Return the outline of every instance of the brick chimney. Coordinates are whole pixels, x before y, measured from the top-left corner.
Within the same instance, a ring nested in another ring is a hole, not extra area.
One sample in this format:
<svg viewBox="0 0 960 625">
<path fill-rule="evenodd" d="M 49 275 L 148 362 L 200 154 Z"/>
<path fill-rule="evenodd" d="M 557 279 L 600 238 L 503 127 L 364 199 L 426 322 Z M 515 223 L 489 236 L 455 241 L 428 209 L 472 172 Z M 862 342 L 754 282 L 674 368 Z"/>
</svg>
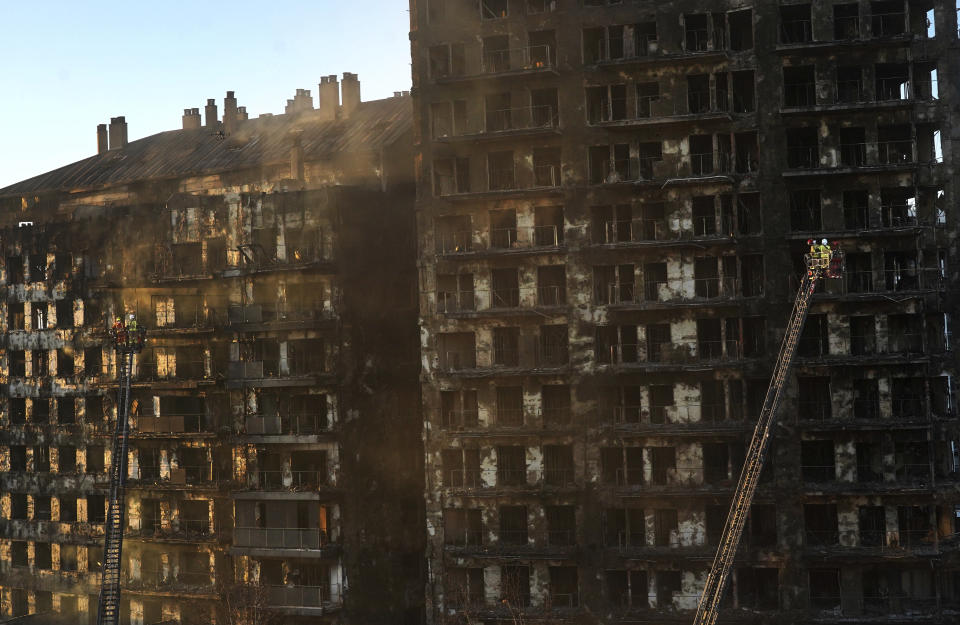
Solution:
<svg viewBox="0 0 960 625">
<path fill-rule="evenodd" d="M 119 117 L 111 118 L 109 129 L 109 150 L 120 149 L 126 146 L 128 142 L 128 130 L 124 115 Z"/>
<path fill-rule="evenodd" d="M 344 72 L 341 85 L 342 105 L 342 111 L 343 117 L 349 117 L 357 107 L 361 101 L 360 84 L 357 74 Z"/>
<path fill-rule="evenodd" d="M 224 131 L 228 134 L 232 133 L 236 126 L 238 119 L 237 102 L 234 91 L 227 91 L 224 101 L 224 113 L 223 117 Z"/>
<path fill-rule="evenodd" d="M 192 130 L 201 128 L 201 117 L 198 108 L 189 108 L 185 109 L 182 118 L 182 126 L 184 130 Z"/>
<path fill-rule="evenodd" d="M 299 113 L 300 112 L 313 110 L 313 99 L 310 90 L 304 89 L 297 89 L 294 99 L 288 99 L 285 109 L 285 114 Z"/>
<path fill-rule="evenodd" d="M 247 110 L 245 106 L 240 106 L 242 107 L 238 107 L 237 114 L 237 119 L 240 121 L 245 121 L 249 118 Z"/>
<path fill-rule="evenodd" d="M 332 120 L 336 118 L 339 107 L 339 86 L 336 75 L 330 75 L 322 77 L 319 85 L 318 104 L 319 118 L 322 120 Z"/>
<path fill-rule="evenodd" d="M 212 128 L 216 126 L 218 122 L 218 117 L 217 106 L 214 99 L 208 99 L 205 108 L 205 126 L 208 128 Z"/>
<path fill-rule="evenodd" d="M 102 154 L 108 151 L 109 147 L 108 140 L 108 132 L 106 124 L 99 124 L 97 127 L 97 142 L 98 154 Z"/>
</svg>

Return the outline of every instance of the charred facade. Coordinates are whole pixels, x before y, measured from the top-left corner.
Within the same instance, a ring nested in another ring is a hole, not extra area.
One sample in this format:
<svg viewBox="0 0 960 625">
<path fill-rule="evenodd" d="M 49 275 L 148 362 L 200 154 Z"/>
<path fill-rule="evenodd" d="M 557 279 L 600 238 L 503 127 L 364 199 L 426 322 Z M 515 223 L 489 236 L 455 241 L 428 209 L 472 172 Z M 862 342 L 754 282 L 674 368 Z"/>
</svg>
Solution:
<svg viewBox="0 0 960 625">
<path fill-rule="evenodd" d="M 421 308 L 429 622 L 527 622 L 684 622 L 692 619 L 796 291 L 808 238 L 836 239 L 846 252 L 846 278 L 830 280 L 815 296 L 773 446 L 721 618 L 754 622 L 955 622 L 960 605 L 958 431 L 953 391 L 956 367 L 950 315 L 956 306 L 956 196 L 957 21 L 955 4 L 909 0 L 722 2 L 611 0 L 411 1 Z"/>
<path fill-rule="evenodd" d="M 221 120 L 211 99 L 202 120 L 198 109 L 185 110 L 182 129 L 128 143 L 125 117 L 98 128 L 98 156 L 0 190 L 2 254 L 0 448 L 0 581 L 3 618 L 50 612 L 95 624 L 111 435 L 116 417 L 116 361 L 106 333 L 115 318 L 132 314 L 148 329 L 146 350 L 135 359 L 123 568 L 123 621 L 136 625 L 172 620 L 184 623 L 417 622 L 422 601 L 420 574 L 422 477 L 417 366 L 415 251 L 409 95 L 361 103 L 357 76 L 344 73 L 342 106 L 337 76 L 323 77 L 317 108 L 308 90 L 299 90 L 283 115 L 251 119 L 229 91 Z"/>
</svg>

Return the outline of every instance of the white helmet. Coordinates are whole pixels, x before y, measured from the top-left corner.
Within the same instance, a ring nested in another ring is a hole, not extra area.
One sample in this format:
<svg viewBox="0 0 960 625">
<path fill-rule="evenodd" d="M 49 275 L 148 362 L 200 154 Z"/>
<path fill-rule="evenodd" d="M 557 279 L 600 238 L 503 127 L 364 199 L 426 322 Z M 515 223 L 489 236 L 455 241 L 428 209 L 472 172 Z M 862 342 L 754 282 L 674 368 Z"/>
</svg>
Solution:
<svg viewBox="0 0 960 625">
<path fill-rule="evenodd" d="M 821 244 L 823 245 L 827 245 L 828 243 L 827 239 L 825 238 L 821 240 Z"/>
</svg>

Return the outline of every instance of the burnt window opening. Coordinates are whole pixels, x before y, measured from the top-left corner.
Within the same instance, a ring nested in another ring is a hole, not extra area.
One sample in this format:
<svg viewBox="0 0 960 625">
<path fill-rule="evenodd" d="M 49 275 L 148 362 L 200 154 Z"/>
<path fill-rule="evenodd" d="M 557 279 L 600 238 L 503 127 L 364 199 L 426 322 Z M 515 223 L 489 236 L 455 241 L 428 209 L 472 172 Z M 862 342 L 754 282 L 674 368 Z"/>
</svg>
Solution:
<svg viewBox="0 0 960 625">
<path fill-rule="evenodd" d="M 591 146 L 588 151 L 589 180 L 591 184 L 610 184 L 633 179 L 631 171 L 630 149 L 628 144 L 614 144 L 616 145 Z"/>
<path fill-rule="evenodd" d="M 791 231 L 820 231 L 822 227 L 821 195 L 819 190 L 795 190 L 789 192 Z"/>
<path fill-rule="evenodd" d="M 936 62 L 925 62 L 923 63 L 914 63 L 913 68 L 913 77 L 911 94 L 913 98 L 924 100 L 934 100 L 939 99 L 938 71 Z"/>
<path fill-rule="evenodd" d="M 104 373 L 103 366 L 103 356 L 101 347 L 98 346 L 94 347 L 89 347 L 84 349 L 84 375 L 89 376 L 96 376 Z"/>
<path fill-rule="evenodd" d="M 564 212 L 562 206 L 537 206 L 534 211 L 534 241 L 537 246 L 548 247 L 561 246 L 564 242 Z"/>
<path fill-rule="evenodd" d="M 503 367 L 516 367 L 520 365 L 520 331 L 519 327 L 501 327 L 499 328 L 494 328 L 493 337 L 493 355 L 492 362 L 494 366 Z"/>
<path fill-rule="evenodd" d="M 911 136 L 911 128 L 909 124 L 898 124 L 900 125 L 878 126 L 878 162 L 882 165 L 894 165 L 915 162 L 914 149 L 914 142 Z"/>
<path fill-rule="evenodd" d="M 521 486 L 526 484 L 527 477 L 526 456 L 526 451 L 524 447 L 520 446 L 497 446 L 496 450 L 497 454 L 497 482 L 499 486 Z"/>
<path fill-rule="evenodd" d="M 492 36 L 484 37 L 482 41 L 482 63 L 484 73 L 494 73 L 505 72 L 511 70 L 511 58 L 509 46 L 509 40 L 507 36 L 498 35 Z"/>
<path fill-rule="evenodd" d="M 509 506 L 500 506 L 498 510 L 499 522 L 499 543 L 505 545 L 526 545 L 528 541 L 528 515 L 526 506 L 507 505 Z"/>
<path fill-rule="evenodd" d="M 647 362 L 661 362 L 669 358 L 668 351 L 672 344 L 670 326 L 669 324 L 650 324 L 645 327 L 646 338 L 647 358 Z"/>
<path fill-rule="evenodd" d="M 787 167 L 794 169 L 805 169 L 814 168 L 820 166 L 819 151 L 819 140 L 817 128 L 801 127 L 803 128 L 787 128 Z"/>
<path fill-rule="evenodd" d="M 723 380 L 704 380 L 700 382 L 700 420 L 706 422 L 717 422 L 725 420 L 727 416 L 726 405 L 726 394 Z"/>
<path fill-rule="evenodd" d="M 676 456 L 676 448 L 672 447 L 649 447 L 651 466 L 651 483 L 655 485 L 665 485 L 672 481 L 675 475 L 677 467 Z"/>
<path fill-rule="evenodd" d="M 760 198 L 760 193 L 741 193 L 736 196 L 736 211 L 735 215 L 736 225 L 736 232 L 742 235 L 750 235 L 762 233 Z M 723 210 L 724 198 L 729 196 L 721 196 L 721 206 Z M 721 220 L 725 213 L 722 209 Z M 727 228 L 726 222 L 723 222 L 724 227 Z"/>
<path fill-rule="evenodd" d="M 479 545 L 483 543 L 482 511 L 479 509 L 447 508 L 443 512 L 444 534 L 444 544 L 461 546 L 474 545 Z"/>
<path fill-rule="evenodd" d="M 784 89 L 784 107 L 795 107 L 812 106 L 816 104 L 816 82 L 815 69 L 813 65 L 804 66 L 787 66 L 783 67 Z"/>
<path fill-rule="evenodd" d="M 543 367 L 555 367 L 569 364 L 569 330 L 567 325 L 541 325 L 539 331 L 536 359 L 536 365 Z"/>
<path fill-rule="evenodd" d="M 862 167 L 866 165 L 866 137 L 864 128 L 842 128 L 837 132 L 839 147 L 839 156 L 840 166 L 845 167 Z"/>
<path fill-rule="evenodd" d="M 84 413 L 86 423 L 93 424 L 98 424 L 108 417 L 105 411 L 103 396 L 97 395 L 91 395 L 84 398 Z"/>
<path fill-rule="evenodd" d="M 561 177 L 561 150 L 558 146 L 549 148 L 535 148 L 532 153 L 534 181 L 534 187 L 556 187 L 560 185 Z"/>
<path fill-rule="evenodd" d="M 855 419 L 872 420 L 879 418 L 880 412 L 879 385 L 877 379 L 861 379 L 853 381 L 853 414 Z"/>
<path fill-rule="evenodd" d="M 46 398 L 34 398 L 32 401 L 32 405 L 31 422 L 42 424 L 50 423 L 50 400 Z"/>
<path fill-rule="evenodd" d="M 46 254 L 40 253 L 28 254 L 29 270 L 29 282 L 35 283 L 45 281 L 47 278 L 47 258 Z"/>
<path fill-rule="evenodd" d="M 611 265 L 609 266 L 597 266 L 593 267 L 594 287 L 594 301 L 599 304 L 616 304 L 629 303 L 640 300 L 636 297 L 635 286 L 635 265 Z"/>
<path fill-rule="evenodd" d="M 738 607 L 764 610 L 775 610 L 779 608 L 779 568 L 740 568 L 735 571 Z"/>
<path fill-rule="evenodd" d="M 37 569 L 46 570 L 52 569 L 52 545 L 48 542 L 34 542 L 34 564 Z"/>
<path fill-rule="evenodd" d="M 465 389 L 458 391 L 441 391 L 441 417 L 443 427 L 453 429 L 476 427 L 478 423 L 478 398 L 476 389 Z"/>
<path fill-rule="evenodd" d="M 487 157 L 488 189 L 492 191 L 499 190 L 508 190 L 517 188 L 514 161 L 514 154 L 512 151 L 490 152 Z"/>
<path fill-rule="evenodd" d="M 753 22 L 753 16 L 751 8 L 745 10 L 733 11 L 727 14 L 727 21 L 729 29 L 730 50 L 735 51 L 743 51 L 752 49 L 754 45 Z"/>
<path fill-rule="evenodd" d="M 834 481 L 836 477 L 836 471 L 834 445 L 833 440 L 812 440 L 808 441 L 801 441 L 801 474 L 803 481 L 817 483 Z"/>
<path fill-rule="evenodd" d="M 711 485 L 717 485 L 725 483 L 729 481 L 730 450 L 727 443 L 704 443 L 702 446 L 703 460 L 703 475 L 704 483 Z"/>
<path fill-rule="evenodd" d="M 451 605 L 462 608 L 483 606 L 485 600 L 484 579 L 484 568 L 476 568 L 450 567 L 446 570 L 445 591 Z"/>
<path fill-rule="evenodd" d="M 10 541 L 10 562 L 12 567 L 28 567 L 28 543 L 25 541 L 15 541 Z"/>
<path fill-rule="evenodd" d="M 524 424 L 523 392 L 522 387 L 518 386 L 496 387 L 496 422 L 498 426 L 511 427 L 518 427 Z"/>
<path fill-rule="evenodd" d="M 545 513 L 547 524 L 547 544 L 553 546 L 568 546 L 577 544 L 576 527 L 576 506 L 570 505 L 550 505 L 545 507 Z"/>
<path fill-rule="evenodd" d="M 23 445 L 9 445 L 9 470 L 12 472 L 23 472 L 27 470 L 27 458 L 26 447 Z"/>
<path fill-rule="evenodd" d="M 662 151 L 662 144 L 659 142 L 640 142 L 637 147 L 637 156 L 638 171 L 641 178 L 645 180 L 652 180 L 655 176 L 654 172 L 655 164 L 663 160 Z M 615 148 L 615 159 L 622 159 L 622 155 L 619 155 Z"/>
<path fill-rule="evenodd" d="M 519 277 L 517 268 L 502 268 L 491 270 L 491 300 L 490 304 L 491 308 L 514 308 L 520 305 Z"/>
<path fill-rule="evenodd" d="M 649 385 L 649 415 L 650 423 L 659 425 L 667 423 L 668 413 L 674 405 L 674 387 L 671 385 Z"/>
<path fill-rule="evenodd" d="M 875 75 L 875 85 L 876 99 L 881 101 L 896 100 L 907 100 L 911 98 L 910 87 L 910 72 L 908 64 L 877 64 L 874 71 Z"/>
<path fill-rule="evenodd" d="M 871 20 L 871 29 L 874 37 L 891 37 L 907 33 L 906 13 L 903 0 L 882 0 L 870 2 Z"/>
<path fill-rule="evenodd" d="M 96 475 L 104 472 L 105 466 L 105 446 L 87 446 L 85 454 L 85 469 L 87 474 Z"/>
<path fill-rule="evenodd" d="M 31 326 L 33 330 L 43 330 L 48 328 L 48 310 L 46 304 L 36 302 L 31 305 Z"/>
<path fill-rule="evenodd" d="M 74 313 L 73 300 L 67 299 L 56 300 L 54 304 L 55 308 L 56 322 L 56 328 L 70 328 L 74 327 Z"/>
<path fill-rule="evenodd" d="M 542 409 L 543 421 L 545 426 L 560 426 L 569 424 L 571 421 L 571 398 L 569 385 L 544 385 L 541 389 Z"/>
<path fill-rule="evenodd" d="M 51 496 L 34 495 L 34 520 L 39 521 L 51 521 L 52 501 Z"/>
<path fill-rule="evenodd" d="M 593 124 L 605 122 L 625 120 L 627 116 L 627 106 L 626 84 L 586 87 L 587 117 L 589 123 Z"/>
<path fill-rule="evenodd" d="M 834 610 L 839 611 L 841 607 L 841 591 L 840 568 L 811 568 L 808 572 L 809 602 L 811 608 L 819 610 Z"/>
<path fill-rule="evenodd" d="M 931 458 L 929 442 L 925 440 L 906 440 L 896 439 L 894 456 L 896 469 L 896 480 L 927 482 L 931 476 L 931 467 L 930 462 Z"/>
<path fill-rule="evenodd" d="M 23 256 L 17 255 L 6 257 L 6 280 L 7 284 L 19 284 L 25 282 L 25 268 Z"/>
<path fill-rule="evenodd" d="M 887 318 L 888 340 L 887 353 L 912 354 L 921 354 L 925 352 L 923 342 L 923 320 L 920 314 L 889 314 Z M 920 388 L 924 387 L 921 382 Z"/>
<path fill-rule="evenodd" d="M 445 487 L 460 487 L 475 488 L 480 486 L 480 457 L 478 449 L 448 449 L 442 451 L 443 483 Z"/>
<path fill-rule="evenodd" d="M 734 137 L 735 144 L 734 161 L 734 168 L 736 173 L 750 173 L 759 171 L 759 141 L 757 132 L 748 132 L 746 133 L 737 133 Z"/>
<path fill-rule="evenodd" d="M 501 566 L 501 582 L 500 587 L 501 601 L 515 607 L 528 607 L 530 604 L 530 571 L 528 566 L 513 566 Z"/>
<path fill-rule="evenodd" d="M 654 546 L 678 546 L 680 538 L 679 534 L 678 513 L 676 509 L 658 509 L 654 511 Z"/>
<path fill-rule="evenodd" d="M 74 358 L 72 352 L 64 348 L 62 348 L 57 350 L 57 375 L 60 377 L 72 377 L 76 372 Z"/>
<path fill-rule="evenodd" d="M 438 197 L 461 193 L 467 193 L 471 192 L 469 164 L 469 158 L 446 158 L 435 160 L 432 170 L 434 195 Z"/>
<path fill-rule="evenodd" d="M 739 288 L 740 292 L 743 297 L 755 297 L 763 295 L 765 282 L 764 260 L 762 255 L 757 254 L 755 255 L 745 255 L 738 258 L 739 264 Z"/>
<path fill-rule="evenodd" d="M 634 547 L 643 547 L 646 543 L 644 510 L 635 508 L 610 508 L 603 511 L 602 519 L 604 546 L 621 548 Z"/>
<path fill-rule="evenodd" d="M 49 352 L 46 350 L 33 350 L 31 353 L 32 377 L 40 377 L 50 375 L 49 362 Z"/>
<path fill-rule="evenodd" d="M 777 520 L 777 506 L 770 504 L 755 504 L 751 506 L 748 521 L 748 536 L 750 545 L 754 547 L 767 548 L 776 547 L 778 539 Z M 727 508 L 723 507 L 725 513 Z"/>
<path fill-rule="evenodd" d="M 797 376 L 798 385 L 797 394 L 797 417 L 802 420 L 826 421 L 832 417 L 831 404 L 831 389 L 829 377 L 803 377 Z"/>
<path fill-rule="evenodd" d="M 481 19 L 486 20 L 493 20 L 505 18 L 509 16 L 509 4 L 508 0 L 481 0 L 480 5 Z"/>
<path fill-rule="evenodd" d="M 877 350 L 876 331 L 876 325 L 874 315 L 849 316 L 850 338 L 850 353 L 857 356 L 875 354 Z"/>
<path fill-rule="evenodd" d="M 453 43 L 433 46 L 428 49 L 428 64 L 430 76 L 435 79 L 439 79 L 456 76 L 461 76 L 465 74 L 465 46 L 461 43 Z"/>
<path fill-rule="evenodd" d="M 493 132 L 509 130 L 514 128 L 513 121 L 513 110 L 511 107 L 510 92 L 490 94 L 485 97 L 485 128 L 486 132 Z"/>
<path fill-rule="evenodd" d="M 579 606 L 578 569 L 574 566 L 550 566 L 549 571 L 549 588 L 551 605 L 557 608 L 574 608 Z"/>
<path fill-rule="evenodd" d="M 721 172 L 726 169 L 725 165 L 722 161 L 722 155 L 714 153 L 713 138 L 711 135 L 691 135 L 689 138 L 691 173 L 696 176 L 711 175 L 715 170 L 715 165 L 719 168 Z"/>
<path fill-rule="evenodd" d="M 709 74 L 687 75 L 687 109 L 689 113 L 693 114 L 710 112 L 712 106 L 711 99 L 710 78 Z"/>
<path fill-rule="evenodd" d="M 881 446 L 878 442 L 860 441 L 856 442 L 857 470 L 857 483 L 867 483 L 883 481 L 883 455 Z"/>
<path fill-rule="evenodd" d="M 62 496 L 59 497 L 60 511 L 60 521 L 64 523 L 73 523 L 78 521 L 78 514 L 77 497 L 73 495 L 69 496 Z"/>
<path fill-rule="evenodd" d="M 463 370 L 476 368 L 476 338 L 473 332 L 458 332 L 456 333 L 441 333 L 438 337 L 437 347 L 439 352 L 440 368 L 447 371 Z"/>
<path fill-rule="evenodd" d="M 748 70 L 746 71 L 737 71 L 732 73 L 732 81 L 733 113 L 749 113 L 756 110 L 756 99 L 754 70 Z"/>
<path fill-rule="evenodd" d="M 658 82 L 642 82 L 635 85 L 636 107 L 635 118 L 648 118 L 656 115 L 656 107 L 660 100 L 660 86 Z"/>
<path fill-rule="evenodd" d="M 708 26 L 708 16 L 705 14 L 685 14 L 683 17 L 684 29 L 684 47 L 686 51 L 704 51 L 708 50 L 709 37 Z"/>
<path fill-rule="evenodd" d="M 932 546 L 936 542 L 937 534 L 937 528 L 931 521 L 931 509 L 927 506 L 897 506 L 898 532 L 898 538 L 899 546 L 913 549 Z"/>
<path fill-rule="evenodd" d="M 517 247 L 519 243 L 518 241 L 517 218 L 515 209 L 507 209 L 503 210 L 495 210 L 489 211 L 490 233 L 490 247 L 497 249 L 508 249 Z"/>
<path fill-rule="evenodd" d="M 439 103 L 432 103 L 430 107 L 431 131 L 431 137 L 435 139 L 451 136 L 454 134 L 454 129 L 452 107 L 451 102 L 441 102 Z"/>
<path fill-rule="evenodd" d="M 10 423 L 14 425 L 21 425 L 25 423 L 26 419 L 26 402 L 24 398 L 11 398 L 8 400 L 9 404 L 9 415 Z"/>
<path fill-rule="evenodd" d="M 473 245 L 473 240 L 471 228 L 471 221 L 469 216 L 449 216 L 436 218 L 435 223 L 436 253 L 449 253 L 463 253 L 472 251 Z"/>
<path fill-rule="evenodd" d="M 824 547 L 839 545 L 839 528 L 836 504 L 804 504 L 805 545 L 809 547 Z"/>
<path fill-rule="evenodd" d="M 26 352 L 22 350 L 10 350 L 8 353 L 8 361 L 9 375 L 16 377 L 25 377 L 26 373 Z"/>
<path fill-rule="evenodd" d="M 565 486 L 572 485 L 575 480 L 575 466 L 572 446 L 554 445 L 544 445 L 543 450 L 543 459 L 544 463 L 543 476 L 544 484 L 548 486 Z"/>
<path fill-rule="evenodd" d="M 813 38 L 810 3 L 809 4 L 780 6 L 780 43 L 787 44 L 795 44 L 811 42 Z"/>
<path fill-rule="evenodd" d="M 834 40 L 848 40 L 860 38 L 860 29 L 859 6 L 858 2 L 848 4 L 837 4 L 833 6 L 833 14 L 834 36 Z"/>
<path fill-rule="evenodd" d="M 884 253 L 884 267 L 885 289 L 891 291 L 912 291 L 920 288 L 920 275 L 916 250 L 910 251 L 893 251 Z"/>
<path fill-rule="evenodd" d="M 844 219 L 844 228 L 851 230 L 861 230 L 869 228 L 870 224 L 868 202 L 868 192 L 864 190 L 851 190 L 843 192 L 842 200 Z M 850 255 L 847 255 L 848 263 L 847 271 L 849 271 L 849 261 Z"/>
<path fill-rule="evenodd" d="M 656 595 L 658 608 L 668 608 L 674 605 L 674 595 L 680 596 L 682 589 L 682 575 L 680 571 L 670 570 L 658 570 L 654 572 L 656 584 Z"/>
<path fill-rule="evenodd" d="M 549 128 L 558 126 L 559 122 L 558 116 L 559 112 L 559 98 L 557 89 L 533 89 L 530 93 L 531 108 L 526 120 L 530 127 L 537 128 Z"/>
<path fill-rule="evenodd" d="M 925 419 L 927 414 L 925 407 L 926 388 L 924 378 L 914 377 L 896 377 L 890 379 L 891 413 L 894 418 L 905 419 Z M 897 328 L 890 327 L 891 341 Z"/>
<path fill-rule="evenodd" d="M 462 273 L 458 274 L 438 274 L 437 279 L 437 312 L 455 312 L 476 310 L 476 293 L 474 287 L 474 277 L 472 273 Z"/>
<path fill-rule="evenodd" d="M 839 66 L 836 70 L 836 101 L 839 103 L 851 103 L 864 102 L 866 99 L 864 91 L 863 74 L 863 69 L 858 66 Z"/>
<path fill-rule="evenodd" d="M 7 323 L 8 331 L 23 330 L 25 329 L 25 319 L 24 304 L 21 302 L 9 302 L 7 305 Z"/>
<path fill-rule="evenodd" d="M 885 506 L 860 506 L 858 509 L 858 527 L 859 545 L 862 547 L 880 547 L 886 545 L 886 531 Z"/>
<path fill-rule="evenodd" d="M 75 473 L 77 470 L 77 449 L 73 446 L 61 446 L 57 448 L 58 456 L 58 472 L 62 474 L 67 473 Z"/>
</svg>

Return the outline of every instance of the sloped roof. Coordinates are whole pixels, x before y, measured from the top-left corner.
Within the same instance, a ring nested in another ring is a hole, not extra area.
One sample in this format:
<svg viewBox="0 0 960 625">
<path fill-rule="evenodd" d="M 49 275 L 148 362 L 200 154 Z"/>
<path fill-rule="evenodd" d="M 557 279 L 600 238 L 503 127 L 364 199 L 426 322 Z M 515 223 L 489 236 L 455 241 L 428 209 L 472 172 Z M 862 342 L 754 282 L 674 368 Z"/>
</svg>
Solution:
<svg viewBox="0 0 960 625">
<path fill-rule="evenodd" d="M 232 134 L 225 137 L 215 129 L 177 130 L 163 132 L 131 142 L 122 149 L 109 151 L 13 184 L 0 190 L 0 196 L 19 195 L 44 191 L 61 191 L 95 189 L 151 179 L 172 178 L 244 169 L 289 161 L 292 142 L 291 133 L 301 130 L 304 161 L 321 160 L 344 154 L 376 151 L 402 137 L 412 127 L 412 106 L 409 96 L 361 102 L 348 119 L 320 121 L 317 111 L 261 117 L 240 122 Z"/>
</svg>

